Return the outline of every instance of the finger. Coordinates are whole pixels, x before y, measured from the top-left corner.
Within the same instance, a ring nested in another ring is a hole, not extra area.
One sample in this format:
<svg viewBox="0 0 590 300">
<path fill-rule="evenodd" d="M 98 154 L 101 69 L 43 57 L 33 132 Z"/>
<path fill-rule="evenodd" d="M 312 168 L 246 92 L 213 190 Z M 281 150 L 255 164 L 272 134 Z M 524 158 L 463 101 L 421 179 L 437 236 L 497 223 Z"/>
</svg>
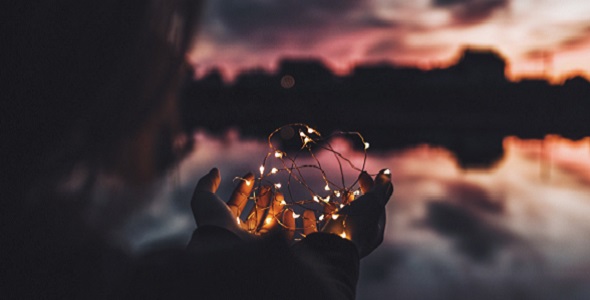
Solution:
<svg viewBox="0 0 590 300">
<path fill-rule="evenodd" d="M 382 169 L 377 175 L 375 179 L 374 191 L 378 194 L 382 195 L 384 200 L 384 205 L 388 202 L 394 190 L 393 185 L 391 182 L 391 174 L 389 169 Z"/>
<path fill-rule="evenodd" d="M 216 168 L 212 168 L 209 173 L 200 179 L 196 186 L 195 190 L 211 192 L 211 193 L 215 193 L 217 191 L 220 181 L 221 180 L 219 170 Z"/>
<path fill-rule="evenodd" d="M 326 218 L 330 216 L 333 212 L 337 210 L 337 206 L 335 203 L 329 202 L 324 204 L 324 214 Z"/>
<path fill-rule="evenodd" d="M 233 207 L 231 206 L 238 208 L 234 211 L 236 212 L 236 216 L 240 216 L 247 202 L 249 196 L 253 188 L 254 182 L 254 175 L 251 173 L 247 173 L 243 178 L 238 185 L 234 190 L 227 204 L 228 206 Z"/>
<path fill-rule="evenodd" d="M 374 182 L 370 175 L 365 171 L 363 171 L 359 176 L 358 180 L 360 187 L 362 193 L 364 194 L 371 190 L 373 188 L 374 184 Z"/>
<path fill-rule="evenodd" d="M 255 230 L 259 230 L 266 215 L 269 209 L 271 193 L 270 187 L 265 186 L 260 188 L 260 194 L 257 200 L 248 217 L 249 222 L 253 222 L 253 226 L 250 228 L 254 228 Z"/>
<path fill-rule="evenodd" d="M 294 217 L 293 216 L 293 212 L 291 209 L 287 209 L 283 211 L 282 217 L 282 221 L 285 227 L 284 235 L 287 240 L 290 241 L 293 239 L 295 231 L 296 226 Z"/>
<path fill-rule="evenodd" d="M 342 197 L 342 203 L 344 204 L 348 204 L 354 200 L 355 198 L 355 197 L 354 193 L 349 191 L 350 192 L 345 192 Z"/>
<path fill-rule="evenodd" d="M 278 221 L 281 216 L 281 212 L 285 204 L 284 197 L 280 192 L 276 192 L 273 201 L 272 201 L 268 212 L 260 231 L 261 234 L 265 234 L 278 228 Z"/>
<path fill-rule="evenodd" d="M 313 211 L 309 210 L 305 210 L 303 214 L 303 227 L 304 233 L 306 236 L 312 233 L 317 232 L 317 223 L 316 219 L 315 214 Z"/>
</svg>

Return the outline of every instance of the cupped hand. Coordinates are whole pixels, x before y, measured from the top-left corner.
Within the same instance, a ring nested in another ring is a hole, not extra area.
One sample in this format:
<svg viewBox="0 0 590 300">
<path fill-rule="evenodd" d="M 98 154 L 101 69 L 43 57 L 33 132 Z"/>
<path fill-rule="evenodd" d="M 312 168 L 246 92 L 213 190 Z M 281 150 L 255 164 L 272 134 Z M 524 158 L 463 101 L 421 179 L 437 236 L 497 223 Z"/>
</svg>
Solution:
<svg viewBox="0 0 590 300">
<path fill-rule="evenodd" d="M 240 218 L 254 186 L 254 176 L 250 173 L 244 176 L 233 192 L 227 204 L 215 194 L 221 181 L 219 170 L 215 167 L 197 183 L 191 202 L 191 207 L 197 226 L 216 226 L 227 229 L 243 239 L 250 239 L 275 230 L 279 227 L 279 222 L 283 222 L 287 228 L 295 228 L 295 222 L 290 214 L 283 212 L 283 196 L 279 193 L 272 193 L 269 187 L 260 188 L 260 195 L 256 205 L 250 211 L 245 221 Z M 287 238 L 293 237 L 291 232 L 286 231 Z"/>
<path fill-rule="evenodd" d="M 374 250 L 382 243 L 386 220 L 385 207 L 393 192 L 393 186 L 391 182 L 391 176 L 384 168 L 376 176 L 374 181 L 366 172 L 361 173 L 359 177 L 359 183 L 361 191 L 363 195 L 355 200 L 350 199 L 350 203 L 337 212 L 334 207 L 326 206 L 327 210 L 325 213 L 328 220 L 325 225 L 321 230 L 323 232 L 332 233 L 351 240 L 356 246 L 361 258 L 369 254 Z M 303 220 L 310 224 L 315 222 L 315 217 L 311 211 L 306 212 L 307 217 Z M 318 231 L 311 225 L 305 234 L 309 234 Z M 338 214 L 338 218 L 334 219 L 330 217 L 331 213 Z"/>
</svg>

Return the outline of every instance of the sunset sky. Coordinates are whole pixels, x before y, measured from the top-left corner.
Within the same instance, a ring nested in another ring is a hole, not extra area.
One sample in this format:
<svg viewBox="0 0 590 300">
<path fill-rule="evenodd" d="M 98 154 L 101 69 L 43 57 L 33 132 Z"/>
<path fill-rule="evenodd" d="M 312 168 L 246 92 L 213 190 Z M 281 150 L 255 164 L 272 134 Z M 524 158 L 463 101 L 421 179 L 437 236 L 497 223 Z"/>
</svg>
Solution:
<svg viewBox="0 0 590 300">
<path fill-rule="evenodd" d="M 506 74 L 513 78 L 525 76 L 541 76 L 546 69 L 554 80 L 559 80 L 571 72 L 590 72 L 590 1 L 584 0 L 280 0 L 217 0 L 207 2 L 204 19 L 196 46 L 189 56 L 199 73 L 218 65 L 229 78 L 242 69 L 258 67 L 272 70 L 282 57 L 322 58 L 336 73 L 344 74 L 357 64 L 371 62 L 389 61 L 397 64 L 429 68 L 451 64 L 461 48 L 466 45 L 495 47 L 511 62 Z"/>
</svg>

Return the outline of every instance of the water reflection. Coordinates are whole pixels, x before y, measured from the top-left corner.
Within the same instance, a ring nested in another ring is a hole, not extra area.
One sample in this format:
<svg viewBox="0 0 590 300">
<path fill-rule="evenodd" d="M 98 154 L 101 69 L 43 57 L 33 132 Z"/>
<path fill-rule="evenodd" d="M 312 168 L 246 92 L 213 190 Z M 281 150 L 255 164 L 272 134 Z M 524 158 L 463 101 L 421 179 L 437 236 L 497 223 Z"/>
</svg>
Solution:
<svg viewBox="0 0 590 300">
<path fill-rule="evenodd" d="M 386 235 L 383 246 L 364 260 L 358 294 L 358 299 L 381 299 L 396 297 L 402 299 L 459 299 L 488 298 L 501 299 L 520 298 L 547 299 L 566 298 L 570 299 L 587 298 L 590 294 L 590 241 L 586 238 L 590 233 L 590 138 L 575 142 L 552 136 L 542 140 L 522 140 L 512 137 L 504 139 L 505 157 L 490 170 L 461 170 L 451 152 L 425 145 L 402 151 L 384 152 L 369 151 L 368 170 L 374 172 L 384 167 L 392 169 L 395 194 L 389 204 Z M 223 180 L 219 192 L 222 198 L 227 198 L 234 185 L 231 179 L 257 169 L 267 150 L 265 140 L 243 140 L 235 132 L 219 138 L 197 133 L 197 145 L 193 153 L 159 185 L 149 205 L 132 217 L 117 236 L 134 251 L 143 251 L 164 242 L 185 243 L 194 227 L 188 204 L 196 180 L 215 165 L 221 170 Z M 343 140 L 334 142 L 338 151 L 350 158 L 362 157 Z M 328 174 L 339 174 L 337 164 L 328 161 L 322 166 Z"/>
</svg>

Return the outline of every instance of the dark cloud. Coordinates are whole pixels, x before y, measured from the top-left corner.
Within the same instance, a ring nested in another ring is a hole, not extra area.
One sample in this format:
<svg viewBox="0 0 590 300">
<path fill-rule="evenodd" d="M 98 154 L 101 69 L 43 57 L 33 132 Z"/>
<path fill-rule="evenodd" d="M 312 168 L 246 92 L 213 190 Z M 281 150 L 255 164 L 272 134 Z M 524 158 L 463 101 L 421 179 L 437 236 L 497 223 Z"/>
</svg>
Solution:
<svg viewBox="0 0 590 300">
<path fill-rule="evenodd" d="M 207 15 L 205 30 L 217 26 L 217 31 L 211 36 L 216 39 L 227 39 L 224 41 L 246 40 L 250 42 L 266 44 L 276 44 L 284 39 L 293 38 L 297 39 L 297 34 L 302 41 L 312 40 L 317 36 L 328 30 L 332 32 L 343 32 L 368 28 L 387 28 L 397 25 L 373 15 L 368 8 L 367 1 L 349 0 L 288 0 L 280 1 L 258 0 L 221 0 L 211 3 Z"/>
<path fill-rule="evenodd" d="M 507 233 L 488 224 L 477 215 L 468 209 L 463 207 L 445 202 L 438 201 L 434 201 L 427 204 L 427 214 L 426 225 L 441 234 L 454 239 L 457 250 L 476 261 L 483 262 L 489 262 L 494 257 L 495 253 L 511 239 Z"/>
<path fill-rule="evenodd" d="M 499 9 L 506 8 L 509 4 L 509 0 L 433 0 L 432 5 L 435 7 L 448 9 L 452 12 L 456 24 L 464 24 L 477 23 L 483 21 L 492 15 L 492 13 Z"/>
<path fill-rule="evenodd" d="M 504 202 L 503 202 L 490 196 L 486 189 L 478 185 L 462 182 L 459 183 L 450 183 L 448 189 L 451 196 L 460 205 L 479 212 L 495 214 L 502 214 L 505 210 Z"/>
</svg>

